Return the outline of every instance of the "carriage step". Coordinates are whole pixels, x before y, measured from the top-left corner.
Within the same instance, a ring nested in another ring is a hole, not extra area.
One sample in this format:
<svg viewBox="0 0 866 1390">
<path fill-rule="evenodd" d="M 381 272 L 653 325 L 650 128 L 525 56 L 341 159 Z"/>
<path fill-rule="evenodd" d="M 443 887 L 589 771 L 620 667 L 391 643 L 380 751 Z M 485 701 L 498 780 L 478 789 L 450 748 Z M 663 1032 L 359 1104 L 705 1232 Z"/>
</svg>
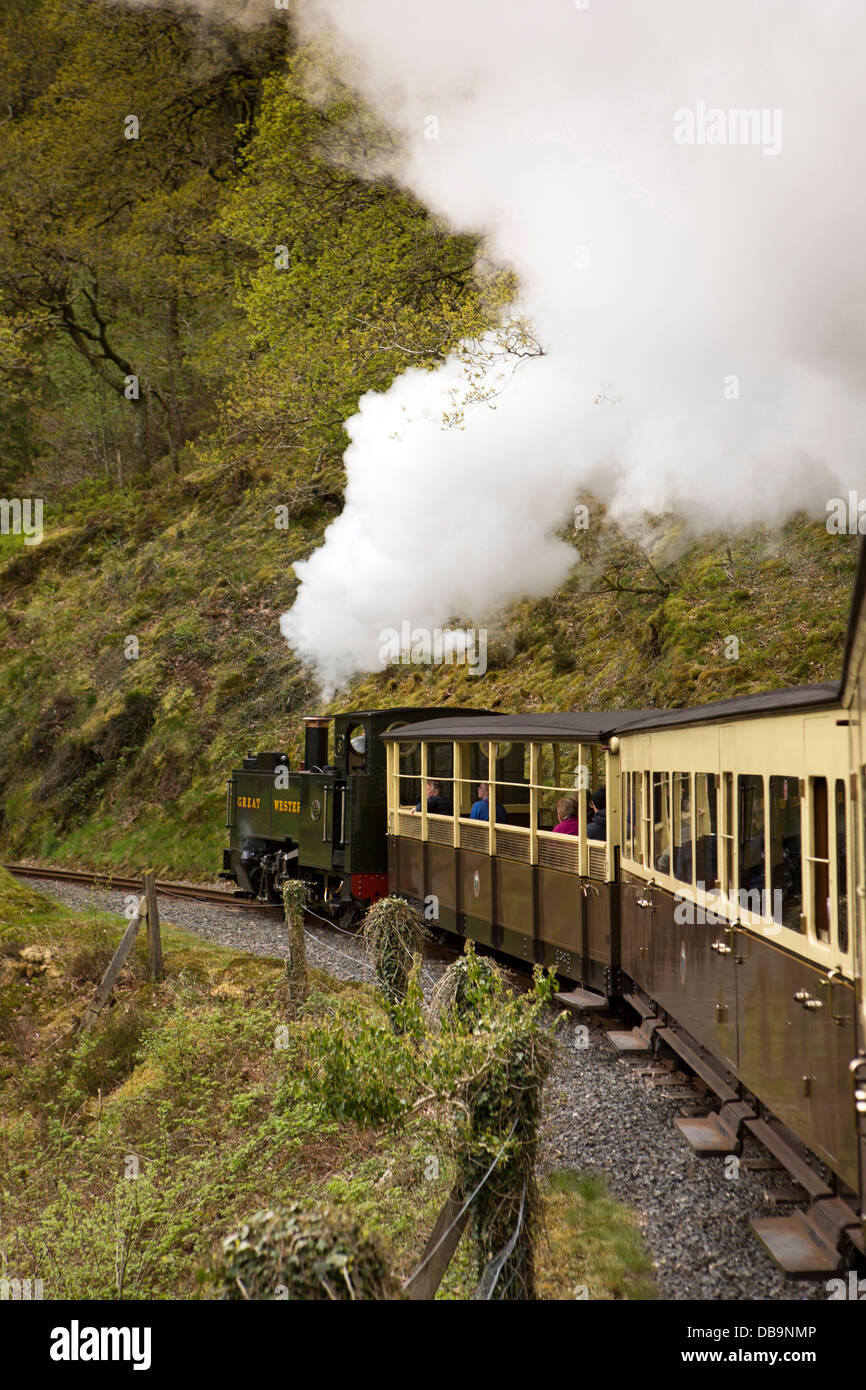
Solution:
<svg viewBox="0 0 866 1390">
<path fill-rule="evenodd" d="M 606 1033 L 607 1038 L 618 1052 L 627 1053 L 649 1052 L 651 1048 L 651 1042 L 638 1028 L 629 1031 L 611 1030 Z"/>
<path fill-rule="evenodd" d="M 843 1231 L 849 1235 L 859 1224 L 853 1210 L 839 1197 L 814 1202 L 807 1211 L 798 1211 L 783 1217 L 757 1218 L 750 1222 L 752 1230 L 773 1259 L 786 1274 L 802 1277 L 812 1277 L 837 1271 L 844 1267 L 838 1244 Z"/>
<path fill-rule="evenodd" d="M 623 993 L 623 1000 L 643 1019 L 654 1018 L 653 1006 L 647 1003 L 639 994 L 635 993 Z"/>
<path fill-rule="evenodd" d="M 724 1105 L 739 1100 L 737 1093 L 701 1053 L 679 1033 L 669 1028 L 659 1029 L 658 1037 L 670 1047 L 707 1085 Z"/>
<path fill-rule="evenodd" d="M 596 992 L 577 988 L 569 992 L 560 992 L 555 995 L 556 1001 L 569 1009 L 577 1012 L 592 1011 L 603 1011 L 609 1009 L 609 1001 L 607 997 Z"/>
<path fill-rule="evenodd" d="M 748 1119 L 745 1126 L 750 1132 L 785 1168 L 793 1179 L 803 1187 L 811 1199 L 816 1200 L 832 1197 L 831 1189 L 805 1161 L 802 1157 L 768 1121 L 757 1119 Z"/>
<path fill-rule="evenodd" d="M 742 1102 L 732 1102 L 721 1107 L 720 1111 L 701 1117 L 676 1117 L 674 1124 L 694 1152 L 699 1155 L 725 1154 L 730 1155 L 738 1146 L 739 1129 L 744 1120 L 754 1118 L 754 1113 L 749 1106 Z"/>
</svg>

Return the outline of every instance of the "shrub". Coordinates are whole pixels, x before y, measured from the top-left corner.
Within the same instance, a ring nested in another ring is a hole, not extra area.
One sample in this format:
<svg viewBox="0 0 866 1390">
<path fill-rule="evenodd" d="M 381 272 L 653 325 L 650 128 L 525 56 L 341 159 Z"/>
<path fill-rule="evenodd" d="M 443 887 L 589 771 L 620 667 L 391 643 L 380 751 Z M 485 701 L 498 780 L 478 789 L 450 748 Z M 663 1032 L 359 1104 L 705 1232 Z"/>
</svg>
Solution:
<svg viewBox="0 0 866 1390">
<path fill-rule="evenodd" d="M 405 1000 L 415 955 L 420 952 L 426 935 L 426 930 L 420 914 L 405 900 L 394 896 L 389 896 L 381 899 L 368 909 L 364 921 L 363 934 L 380 985 L 390 1005 L 395 1005 Z"/>
<path fill-rule="evenodd" d="M 296 1202 L 286 1207 L 256 1213 L 241 1228 L 223 1241 L 222 1256 L 216 1271 L 223 1300 L 272 1300 L 287 1296 L 291 1300 L 386 1300 L 398 1297 L 399 1289 L 380 1241 L 364 1224 L 339 1208 L 317 1203 L 307 1208 Z"/>
</svg>

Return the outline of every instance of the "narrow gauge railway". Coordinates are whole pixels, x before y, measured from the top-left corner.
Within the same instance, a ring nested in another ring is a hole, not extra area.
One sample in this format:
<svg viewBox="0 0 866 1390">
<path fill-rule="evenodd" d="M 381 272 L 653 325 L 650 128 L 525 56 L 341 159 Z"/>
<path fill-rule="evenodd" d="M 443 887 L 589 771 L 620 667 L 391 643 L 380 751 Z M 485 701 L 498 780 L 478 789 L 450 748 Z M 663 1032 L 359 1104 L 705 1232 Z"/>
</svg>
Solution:
<svg viewBox="0 0 866 1390">
<path fill-rule="evenodd" d="M 11 863 L 2 866 L 10 873 L 18 877 L 49 880 L 120 892 L 140 893 L 142 888 L 141 878 L 122 876 L 103 871 L 70 870 Z M 282 909 L 279 905 L 256 902 L 243 894 L 222 890 L 158 880 L 155 885 L 158 895 L 216 904 L 225 907 L 269 912 L 281 917 Z"/>
<path fill-rule="evenodd" d="M 229 779 L 223 876 L 266 901 L 288 876 L 307 879 L 322 911 L 346 926 L 374 898 L 390 892 L 405 896 L 444 931 L 472 939 L 519 961 L 545 963 L 577 986 L 571 998 L 587 1009 L 630 1009 L 636 1027 L 609 1034 L 619 1050 L 678 1057 L 717 1098 L 714 1113 L 677 1121 L 682 1138 L 700 1155 L 737 1153 L 748 1135 L 758 1139 L 798 1183 L 809 1204 L 791 1216 L 755 1219 L 752 1228 L 777 1263 L 790 1274 L 820 1275 L 866 1259 L 866 728 L 866 547 L 856 580 L 841 680 L 744 696 L 690 709 L 518 714 L 402 708 L 336 714 L 331 763 L 328 718 L 306 720 L 304 765 L 293 771 L 284 753 L 249 755 Z M 576 833 L 556 831 L 562 801 L 577 798 Z M 588 834 L 586 796 L 607 806 Z M 487 817 L 469 814 L 481 792 L 487 786 Z"/>
</svg>

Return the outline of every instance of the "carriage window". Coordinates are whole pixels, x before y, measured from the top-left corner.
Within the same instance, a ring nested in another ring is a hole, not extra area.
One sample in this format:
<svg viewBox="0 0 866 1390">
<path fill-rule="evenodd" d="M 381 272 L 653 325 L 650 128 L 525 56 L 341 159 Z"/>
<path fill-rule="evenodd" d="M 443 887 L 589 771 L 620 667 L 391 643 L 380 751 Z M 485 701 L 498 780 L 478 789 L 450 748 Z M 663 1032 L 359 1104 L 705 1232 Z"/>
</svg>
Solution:
<svg viewBox="0 0 866 1390">
<path fill-rule="evenodd" d="M 765 887 L 764 862 L 764 793 L 762 776 L 740 775 L 737 780 L 738 803 L 739 893 L 750 895 L 744 904 L 749 910 L 759 914 L 761 910 L 761 895 Z"/>
<path fill-rule="evenodd" d="M 480 746 L 477 742 L 456 744 L 456 752 L 458 763 L 455 780 L 455 787 L 459 801 L 459 816 L 469 817 L 472 806 L 478 797 L 478 784 L 487 778 L 487 761 L 481 758 Z"/>
<path fill-rule="evenodd" d="M 695 778 L 694 817 L 694 835 L 697 885 L 707 890 L 718 887 L 717 792 L 715 775 L 696 773 Z"/>
<path fill-rule="evenodd" d="M 848 930 L 847 869 L 847 841 L 845 784 L 843 779 L 837 779 L 835 785 L 836 841 L 838 946 L 841 953 L 846 953 L 849 947 Z"/>
<path fill-rule="evenodd" d="M 798 778 L 775 776 L 770 778 L 770 811 L 771 869 L 773 896 L 773 918 L 795 931 L 804 931 L 802 889 L 801 802 Z M 779 893 L 781 893 L 781 914 L 779 910 Z"/>
<path fill-rule="evenodd" d="M 653 861 L 655 868 L 666 874 L 670 873 L 670 781 L 668 773 L 654 773 L 652 779 Z"/>
<path fill-rule="evenodd" d="M 420 800 L 420 744 L 415 741 L 408 743 L 399 743 L 398 748 L 399 792 L 399 803 L 401 807 L 412 807 Z"/>
<path fill-rule="evenodd" d="M 729 896 L 733 893 L 734 885 L 734 803 L 733 774 L 727 771 L 724 775 L 725 809 L 725 828 L 724 832 L 725 848 L 725 891 Z"/>
<path fill-rule="evenodd" d="M 673 775 L 673 787 L 674 851 L 673 868 L 674 876 L 682 882 L 692 883 L 693 834 L 693 821 L 691 801 L 690 774 L 676 771 Z"/>
<path fill-rule="evenodd" d="M 635 771 L 632 775 L 633 840 L 633 857 L 636 863 L 643 863 L 643 774 Z"/>
<path fill-rule="evenodd" d="M 812 804 L 812 857 L 813 874 L 812 919 L 817 939 L 826 944 L 830 944 L 829 839 L 829 816 L 827 778 L 811 778 Z"/>
<path fill-rule="evenodd" d="M 454 744 L 449 742 L 427 744 L 427 779 L 426 790 L 428 814 L 453 815 L 454 783 Z"/>
<path fill-rule="evenodd" d="M 642 861 L 648 868 L 651 864 L 651 853 L 653 842 L 652 804 L 652 781 L 650 772 L 642 773 L 643 793 L 642 820 L 643 832 Z"/>
<path fill-rule="evenodd" d="M 632 859 L 633 821 L 633 810 L 631 798 L 631 788 L 632 778 L 631 774 L 623 772 L 622 777 L 622 789 L 621 796 L 622 834 L 623 856 L 628 859 Z"/>
<path fill-rule="evenodd" d="M 528 828 L 530 821 L 530 744 L 516 743 L 510 745 L 499 745 L 507 750 L 502 756 L 497 758 L 496 771 L 496 784 L 497 822 Z"/>
<path fill-rule="evenodd" d="M 539 746 L 538 766 L 539 786 L 538 799 L 539 813 L 538 830 L 552 831 L 555 825 L 575 815 L 581 822 L 587 814 L 591 769 L 585 759 L 587 750 L 577 742 L 546 743 Z M 563 806 L 567 800 L 574 804 L 569 807 Z"/>
</svg>

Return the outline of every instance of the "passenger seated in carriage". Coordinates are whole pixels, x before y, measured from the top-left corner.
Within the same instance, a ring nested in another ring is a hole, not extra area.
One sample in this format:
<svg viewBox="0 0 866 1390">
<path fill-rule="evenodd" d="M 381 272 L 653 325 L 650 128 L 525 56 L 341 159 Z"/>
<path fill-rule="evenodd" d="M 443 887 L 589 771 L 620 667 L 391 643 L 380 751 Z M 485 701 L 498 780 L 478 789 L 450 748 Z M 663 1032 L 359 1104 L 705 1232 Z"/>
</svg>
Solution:
<svg viewBox="0 0 866 1390">
<path fill-rule="evenodd" d="M 557 803 L 556 809 L 560 820 L 553 828 L 554 833 L 573 835 L 579 835 L 579 805 L 577 797 L 563 796 Z"/>
<path fill-rule="evenodd" d="M 438 781 L 429 779 L 426 783 L 427 807 L 428 813 L 444 815 L 453 815 L 453 802 L 443 793 L 442 784 Z M 413 814 L 421 811 L 421 804 L 420 799 L 413 809 Z"/>
<path fill-rule="evenodd" d="M 489 797 L 489 785 L 481 782 L 478 786 L 478 798 L 473 804 L 470 811 L 470 818 L 489 822 L 489 812 L 490 808 Z M 508 823 L 508 818 L 504 807 L 497 800 L 495 810 L 496 822 Z"/>
<path fill-rule="evenodd" d="M 589 807 L 592 814 L 587 827 L 587 838 L 595 840 L 606 840 L 606 789 L 602 786 L 592 793 L 590 800 Z"/>
</svg>

